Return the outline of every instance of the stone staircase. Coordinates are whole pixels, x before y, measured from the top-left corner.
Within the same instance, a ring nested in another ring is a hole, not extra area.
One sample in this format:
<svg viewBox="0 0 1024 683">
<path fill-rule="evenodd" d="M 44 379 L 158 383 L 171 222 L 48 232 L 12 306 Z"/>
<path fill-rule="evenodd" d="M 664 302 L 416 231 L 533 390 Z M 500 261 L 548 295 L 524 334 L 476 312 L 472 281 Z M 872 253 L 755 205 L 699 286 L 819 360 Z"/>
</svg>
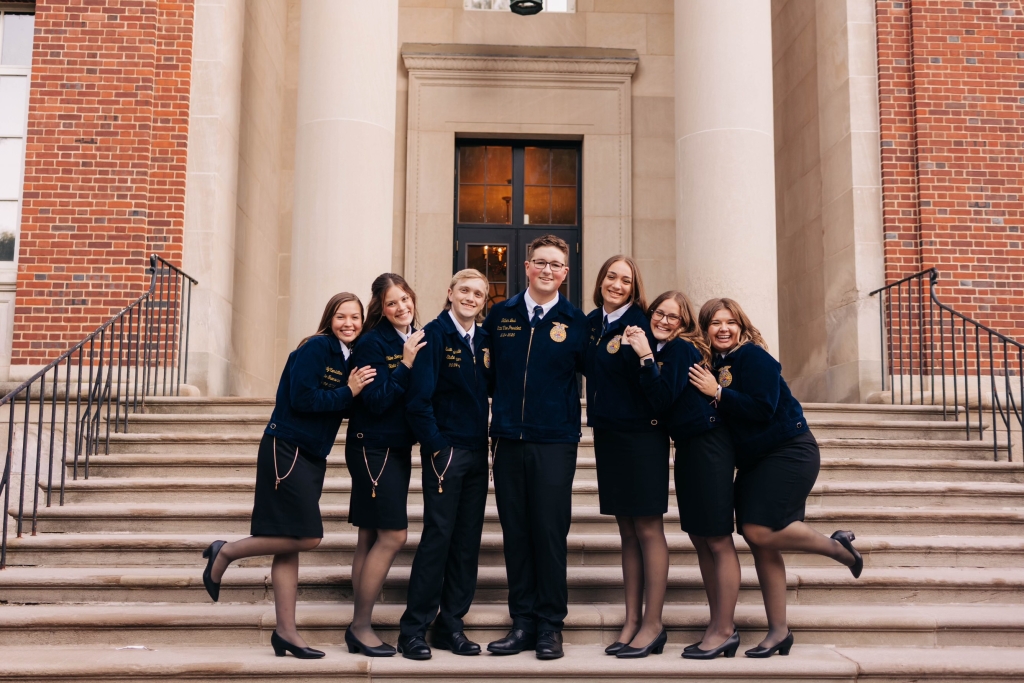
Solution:
<svg viewBox="0 0 1024 683">
<path fill-rule="evenodd" d="M 357 537 L 347 521 L 349 481 L 343 458 L 344 429 L 331 456 L 321 505 L 327 535 L 318 550 L 302 555 L 298 617 L 305 638 L 329 653 L 323 661 L 276 660 L 268 644 L 274 621 L 268 557 L 235 564 L 224 577 L 220 604 L 211 604 L 202 587 L 200 551 L 214 538 L 236 539 L 248 531 L 257 444 L 272 407 L 270 399 L 147 398 L 146 413 L 130 416 L 128 434 L 111 434 L 110 453 L 91 458 L 89 479 L 68 480 L 65 506 L 39 509 L 39 535 L 9 540 L 9 568 L 0 573 L 0 679 L 21 681 L 356 680 L 431 678 L 450 680 L 556 679 L 750 681 L 1024 681 L 1024 465 L 993 461 L 990 442 L 965 442 L 961 424 L 943 421 L 941 410 L 924 406 L 806 405 L 807 416 L 823 450 L 822 472 L 808 502 L 808 521 L 820 530 L 853 529 L 866 564 L 861 580 L 825 558 L 800 554 L 788 555 L 789 616 L 798 643 L 789 657 L 691 662 L 678 657 L 683 645 L 698 639 L 708 615 L 693 546 L 678 527 L 674 498 L 665 522 L 672 558 L 665 620 L 671 634 L 666 654 L 631 663 L 604 656 L 599 648 L 615 639 L 623 617 L 618 537 L 613 519 L 598 514 L 592 437 L 587 429 L 579 453 L 569 551 L 570 612 L 566 624 L 567 657 L 543 663 L 530 656 L 458 658 L 436 650 L 433 661 L 373 660 L 349 654 L 340 643 L 351 614 L 349 566 Z M 486 512 L 477 600 L 467 618 L 468 635 L 481 643 L 502 635 L 509 626 L 500 529 L 492 498 Z M 394 643 L 422 518 L 420 475 L 414 453 L 409 542 L 389 576 L 375 617 L 380 634 Z M 745 649 L 759 641 L 766 624 L 748 549 L 737 536 L 744 572 L 737 618 Z"/>
</svg>

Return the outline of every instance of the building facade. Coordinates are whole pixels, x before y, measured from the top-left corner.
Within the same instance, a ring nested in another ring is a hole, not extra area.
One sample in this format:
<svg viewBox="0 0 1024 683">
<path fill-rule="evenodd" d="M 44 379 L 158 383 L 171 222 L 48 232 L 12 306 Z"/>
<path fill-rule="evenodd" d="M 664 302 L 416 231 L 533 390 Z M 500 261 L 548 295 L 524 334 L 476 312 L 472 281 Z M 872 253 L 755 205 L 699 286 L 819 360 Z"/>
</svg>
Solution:
<svg viewBox="0 0 1024 683">
<path fill-rule="evenodd" d="M 452 269 L 473 266 L 488 270 L 496 300 L 520 289 L 524 245 L 536 234 L 556 232 L 574 246 L 566 295 L 589 310 L 595 273 L 606 256 L 626 252 L 638 260 L 649 294 L 681 287 L 699 304 L 713 295 L 737 298 L 761 328 L 799 398 L 812 401 L 865 401 L 880 388 L 881 354 L 877 287 L 928 267 L 940 269 L 940 297 L 983 322 L 1019 338 L 1024 299 L 1024 267 L 1020 242 L 1024 87 L 1021 3 L 935 0 L 551 0 L 538 16 L 518 17 L 491 0 L 40 0 L 0 4 L 0 305 L 0 363 L 10 379 L 23 378 L 96 327 L 144 288 L 146 256 L 158 252 L 200 280 L 193 301 L 188 381 L 211 395 L 271 395 L 287 352 L 315 326 L 326 298 L 345 289 L 367 298 L 372 277 L 389 270 L 405 274 L 419 294 L 421 322 L 438 313 Z"/>
</svg>

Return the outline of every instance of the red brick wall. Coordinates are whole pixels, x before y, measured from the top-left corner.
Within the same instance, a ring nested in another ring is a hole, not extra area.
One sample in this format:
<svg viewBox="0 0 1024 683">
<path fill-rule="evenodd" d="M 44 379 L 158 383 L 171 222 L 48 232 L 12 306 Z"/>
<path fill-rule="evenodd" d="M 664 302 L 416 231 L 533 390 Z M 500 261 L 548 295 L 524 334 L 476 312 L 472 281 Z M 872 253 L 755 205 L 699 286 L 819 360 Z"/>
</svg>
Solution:
<svg viewBox="0 0 1024 683">
<path fill-rule="evenodd" d="M 37 2 L 13 345 L 12 364 L 40 364 L 66 350 L 140 294 L 149 281 L 144 275 L 148 254 L 155 251 L 180 264 L 183 224 L 193 19 L 193 0 L 41 0 Z"/>
<path fill-rule="evenodd" d="M 954 308 L 1018 339 L 1024 339 L 1024 266 L 1021 229 L 1024 222 L 1024 120 L 1024 13 L 1020 2 L 932 0 L 877 1 L 877 19 L 885 239 L 885 265 L 888 282 L 935 265 L 940 270 L 940 299 Z"/>
</svg>

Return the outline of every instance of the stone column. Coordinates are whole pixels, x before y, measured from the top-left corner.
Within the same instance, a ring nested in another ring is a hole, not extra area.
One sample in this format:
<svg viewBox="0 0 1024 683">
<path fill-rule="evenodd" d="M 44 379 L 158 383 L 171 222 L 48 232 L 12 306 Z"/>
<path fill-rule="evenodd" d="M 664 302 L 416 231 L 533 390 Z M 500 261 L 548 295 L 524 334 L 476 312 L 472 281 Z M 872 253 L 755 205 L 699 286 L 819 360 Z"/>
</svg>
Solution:
<svg viewBox="0 0 1024 683">
<path fill-rule="evenodd" d="M 245 0 L 197 0 L 195 7 L 191 102 L 183 248 L 183 269 L 201 282 L 194 290 L 191 305 L 190 347 L 187 379 L 207 396 L 220 396 L 228 393 L 231 358 L 238 175 L 245 10 Z"/>
<path fill-rule="evenodd" d="M 681 284 L 698 306 L 711 297 L 731 297 L 739 302 L 763 334 L 773 354 L 778 356 L 778 310 L 775 215 L 771 4 L 764 0 L 675 0 L 675 74 L 677 267 Z"/>
<path fill-rule="evenodd" d="M 395 125 L 398 46 L 398 0 L 375 0 L 368 2 L 325 0 L 303 0 L 301 15 L 289 325 L 289 343 L 293 346 L 303 337 L 314 332 L 328 297 L 340 291 L 355 291 L 366 305 L 372 278 L 391 269 L 392 251 Z"/>
</svg>

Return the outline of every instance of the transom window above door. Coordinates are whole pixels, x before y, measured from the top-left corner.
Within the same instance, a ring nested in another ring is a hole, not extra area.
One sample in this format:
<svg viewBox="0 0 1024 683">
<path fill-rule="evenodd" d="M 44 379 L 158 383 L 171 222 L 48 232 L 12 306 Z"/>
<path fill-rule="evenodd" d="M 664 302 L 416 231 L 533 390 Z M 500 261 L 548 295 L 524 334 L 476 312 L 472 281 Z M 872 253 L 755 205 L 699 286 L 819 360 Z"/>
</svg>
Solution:
<svg viewBox="0 0 1024 683">
<path fill-rule="evenodd" d="M 561 288 L 562 294 L 579 306 L 581 206 L 580 183 L 581 163 L 579 143 L 570 141 L 521 142 L 517 141 L 459 140 L 456 149 L 455 246 L 455 269 L 476 268 L 488 277 L 490 290 L 486 308 L 523 290 L 527 285 L 524 269 L 529 243 L 540 235 L 553 234 L 565 240 L 570 250 L 567 261 L 570 271 Z"/>
</svg>

